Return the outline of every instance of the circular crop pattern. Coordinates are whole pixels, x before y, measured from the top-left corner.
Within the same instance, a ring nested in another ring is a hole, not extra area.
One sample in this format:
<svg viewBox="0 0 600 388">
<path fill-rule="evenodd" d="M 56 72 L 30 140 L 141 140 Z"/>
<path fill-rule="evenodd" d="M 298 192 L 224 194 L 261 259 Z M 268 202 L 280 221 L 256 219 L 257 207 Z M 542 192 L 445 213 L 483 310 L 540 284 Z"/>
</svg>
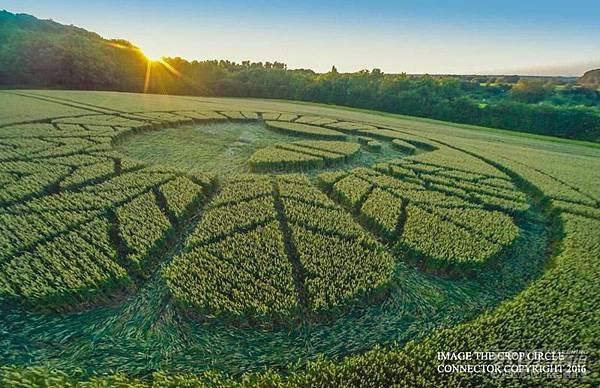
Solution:
<svg viewBox="0 0 600 388">
<path fill-rule="evenodd" d="M 218 105 L 185 103 L 185 108 L 158 111 L 160 105 L 105 109 L 88 99 L 92 112 L 69 113 L 59 117 L 0 126 L 0 302 L 7 313 L 0 320 L 0 331 L 7 333 L 0 355 L 19 364 L 57 362 L 103 373 L 121 369 L 132 374 L 164 369 L 198 373 L 214 368 L 234 373 L 309 360 L 319 353 L 331 358 L 362 353 L 380 344 L 403 343 L 487 311 L 516 295 L 542 273 L 552 239 L 545 202 L 538 200 L 535 189 L 503 165 L 483 156 L 471 143 L 397 125 L 385 118 L 362 123 L 370 116 L 340 112 L 332 117 L 286 111 L 262 110 L 248 103 L 243 110 L 233 110 L 237 100 Z M 576 209 L 587 206 L 581 192 Z"/>
<path fill-rule="evenodd" d="M 69 308 L 134 287 L 153 271 L 162 252 L 175 242 L 200 204 L 205 206 L 179 251 L 160 273 L 177 305 L 203 319 L 218 317 L 236 321 L 253 322 L 286 319 L 376 300 L 383 296 L 399 259 L 449 274 L 482 268 L 516 240 L 518 229 L 510 216 L 527 210 L 527 199 L 498 171 L 473 171 L 405 158 L 437 150 L 439 145 L 398 130 L 322 117 L 280 113 L 181 111 L 106 115 L 100 114 L 58 119 L 51 122 L 3 127 L 2 133 L 4 149 L 2 169 L 6 182 L 2 195 L 4 232 L 2 266 L 0 270 L 0 293 L 39 307 L 55 309 Z M 245 154 L 243 166 L 220 176 L 220 183 L 199 164 L 193 169 L 161 164 L 160 159 L 169 160 L 170 140 L 172 136 L 183 144 L 200 143 L 196 158 L 206 154 L 207 159 Z M 371 166 L 330 170 L 316 178 L 316 185 L 305 175 L 273 175 L 269 172 L 335 168 L 338 164 L 354 160 L 365 165 L 372 154 L 380 154 Z M 157 153 L 135 140 L 147 133 L 168 145 Z M 141 156 L 139 161 L 123 157 L 112 149 L 115 144 L 121 152 Z M 152 166 L 143 165 L 144 155 L 159 155 Z M 267 172 L 261 175 L 238 175 L 244 171 Z M 273 138 L 269 131 L 286 134 L 281 138 Z M 162 127 L 176 127 L 164 135 Z M 300 141 L 298 137 L 325 139 Z M 234 147 L 242 147 L 245 151 L 228 151 Z"/>
</svg>

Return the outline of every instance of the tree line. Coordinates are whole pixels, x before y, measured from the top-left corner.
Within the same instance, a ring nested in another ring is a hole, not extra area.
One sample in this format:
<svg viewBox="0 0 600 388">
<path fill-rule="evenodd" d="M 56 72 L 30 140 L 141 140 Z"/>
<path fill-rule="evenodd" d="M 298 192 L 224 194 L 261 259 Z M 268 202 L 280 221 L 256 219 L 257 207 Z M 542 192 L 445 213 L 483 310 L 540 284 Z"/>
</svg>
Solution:
<svg viewBox="0 0 600 388">
<path fill-rule="evenodd" d="M 233 62 L 224 60 L 190 61 L 180 58 L 164 58 L 160 61 L 150 62 L 138 48 L 124 40 L 106 40 L 94 33 L 72 26 L 67 26 L 29 16 L 0 11 L 0 84 L 4 87 L 84 89 L 212 96 L 253 97 L 298 100 L 377 110 L 455 122 L 595 141 L 600 140 L 600 93 L 596 90 L 577 87 L 572 84 L 557 85 L 545 80 L 514 77 L 432 76 L 427 75 L 385 74 L 378 69 L 360 71 L 353 73 L 340 73 L 334 66 L 327 74 L 305 69 L 288 69 L 285 64 L 278 62 Z"/>
</svg>

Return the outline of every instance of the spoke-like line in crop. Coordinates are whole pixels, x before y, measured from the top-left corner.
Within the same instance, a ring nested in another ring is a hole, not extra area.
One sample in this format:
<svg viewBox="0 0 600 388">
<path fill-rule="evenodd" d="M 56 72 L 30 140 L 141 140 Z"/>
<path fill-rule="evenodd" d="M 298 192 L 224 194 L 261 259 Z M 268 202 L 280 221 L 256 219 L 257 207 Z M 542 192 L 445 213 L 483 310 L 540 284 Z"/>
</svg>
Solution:
<svg viewBox="0 0 600 388">
<path fill-rule="evenodd" d="M 438 189 L 432 185 L 436 183 L 430 179 L 422 177 L 421 173 L 416 173 L 419 179 L 423 181 L 425 187 L 430 191 L 435 191 L 442 192 L 449 195 L 453 195 L 457 197 L 462 197 L 459 195 L 455 194 Z M 511 200 L 515 200 L 510 195 L 498 192 L 490 193 L 480 190 L 474 189 L 473 191 L 485 193 L 485 194 L 496 197 L 502 199 Z M 434 172 L 430 175 L 436 175 Z M 471 200 L 476 200 L 475 198 Z M 494 189 L 498 188 L 491 188 Z"/>
<path fill-rule="evenodd" d="M 49 97 L 40 95 L 36 95 L 24 93 L 23 94 L 12 92 L 7 92 L 24 97 L 36 98 L 43 101 L 55 103 L 80 109 L 89 110 L 93 112 L 105 115 L 112 115 L 118 117 L 133 117 L 139 120 L 147 121 L 151 121 L 152 119 L 143 116 L 143 113 L 139 114 L 135 112 L 129 112 L 111 108 L 107 108 L 102 106 L 81 102 L 66 98 L 57 96 Z M 53 125 L 57 125 L 54 122 Z"/>
<path fill-rule="evenodd" d="M 343 233 L 331 230 L 327 230 L 310 224 L 306 222 L 298 220 L 294 222 L 294 224 L 300 226 L 305 229 L 309 231 L 314 232 L 321 235 L 329 237 L 334 237 L 340 240 L 353 241 L 355 240 L 355 236 L 348 235 L 344 235 Z"/>
<path fill-rule="evenodd" d="M 63 165 L 68 168 L 69 168 L 69 172 L 65 175 L 60 178 L 55 183 L 56 186 L 52 189 L 54 190 L 58 193 L 62 192 L 63 190 L 61 186 L 68 178 L 72 177 L 75 172 L 78 168 L 70 165 Z"/>
<path fill-rule="evenodd" d="M 326 210 L 330 210 L 337 209 L 337 205 L 320 203 L 308 200 L 309 199 L 298 197 L 292 197 L 280 196 L 283 198 L 288 198 L 294 201 L 303 203 L 310 206 L 313 206 L 320 209 Z"/>
<path fill-rule="evenodd" d="M 176 232 L 159 260 L 159 265 L 154 269 L 149 278 L 128 301 L 121 305 L 119 313 L 107 321 L 103 333 L 117 335 L 133 331 L 137 333 L 136 335 L 144 337 L 150 334 L 174 337 L 179 342 L 187 336 L 179 332 L 183 327 L 183 318 L 178 318 L 173 306 L 161 273 L 164 268 L 170 263 L 173 258 L 183 250 L 187 240 L 197 227 L 208 204 L 215 194 L 214 190 L 207 195 L 203 202 L 197 205 L 191 215 L 183 222 L 177 225 Z M 161 333 L 160 325 L 170 326 L 169 330 L 174 330 L 174 333 Z M 173 320 L 180 322 L 175 325 Z M 175 346 L 175 343 L 168 346 Z"/>
<path fill-rule="evenodd" d="M 113 159 L 114 163 L 114 174 L 117 175 L 121 175 L 122 173 L 122 162 L 120 158 L 115 158 Z"/>
<path fill-rule="evenodd" d="M 589 194 L 579 188 L 572 185 L 544 171 L 526 164 L 518 161 L 516 161 L 510 158 L 505 157 L 505 159 L 515 163 L 520 164 L 537 172 L 552 179 L 561 184 L 573 190 L 594 201 L 596 208 L 600 207 L 600 200 Z"/>
<path fill-rule="evenodd" d="M 295 245 L 294 239 L 284 211 L 284 206 L 280 195 L 278 182 L 275 180 L 272 181 L 274 202 L 278 217 L 279 224 L 284 240 L 284 246 L 288 259 L 292 265 L 293 277 L 299 304 L 303 308 L 307 308 L 309 304 L 308 294 L 306 288 L 306 270 L 300 260 L 300 257 Z"/>
<path fill-rule="evenodd" d="M 176 228 L 178 224 L 177 218 L 175 215 L 168 207 L 166 198 L 158 186 L 153 187 L 153 191 L 155 198 L 156 204 L 164 215 L 168 218 L 172 228 Z"/>
<path fill-rule="evenodd" d="M 51 124 L 54 120 L 65 119 L 69 119 L 82 117 L 97 116 L 101 115 L 97 113 L 84 113 L 86 114 L 71 115 L 73 114 L 55 116 L 43 118 L 34 119 L 30 120 L 25 120 L 0 124 L 0 128 L 5 128 L 13 126 L 42 123 L 47 124 Z M 12 92 L 0 90 L 0 93 L 11 94 L 16 94 Z M 7 137 L 0 135 L 0 138 L 7 138 Z M 101 114 L 105 114 L 104 112 Z"/>
<path fill-rule="evenodd" d="M 101 106 L 74 100 L 63 97 L 54 96 L 48 99 L 52 99 L 66 103 L 73 103 L 78 105 L 82 105 L 84 108 L 90 109 L 90 108 L 98 110 L 103 110 L 105 114 L 129 114 L 129 112 L 124 111 L 112 108 L 109 108 Z"/>
<path fill-rule="evenodd" d="M 370 188 L 365 192 L 357 202 L 355 207 L 354 210 L 358 214 L 362 208 L 364 204 L 372 194 L 374 189 L 375 189 L 375 185 L 371 184 Z"/>
<path fill-rule="evenodd" d="M 63 192 L 74 192 L 79 191 L 93 184 L 97 184 L 108 181 L 120 175 L 120 173 L 115 172 L 113 168 L 113 172 L 89 179 L 83 181 L 79 183 L 72 184 L 64 188 Z M 76 168 L 69 174 L 72 175 L 76 170 Z"/>
<path fill-rule="evenodd" d="M 394 236 L 396 239 L 400 239 L 404 231 L 405 224 L 407 220 L 407 207 L 409 203 L 409 199 L 404 199 L 401 205 L 401 209 L 400 213 L 396 222 L 396 227 L 394 231 Z"/>
<path fill-rule="evenodd" d="M 238 235 L 242 235 L 252 231 L 260 227 L 266 226 L 275 219 L 269 218 L 245 225 L 237 226 L 229 232 L 216 235 L 208 239 L 201 241 L 202 242 L 191 243 L 186 246 L 190 249 L 193 249 L 211 245 L 232 237 Z"/>
<path fill-rule="evenodd" d="M 90 217 L 79 222 L 71 225 L 67 228 L 61 230 L 55 233 L 48 235 L 33 242 L 15 251 L 10 252 L 12 256 L 17 256 L 26 252 L 30 252 L 35 250 L 35 247 L 42 243 L 52 241 L 61 237 L 79 228 L 87 223 L 97 215 L 93 213 Z"/>
<path fill-rule="evenodd" d="M 496 206 L 485 203 L 478 199 L 471 196 L 468 191 L 466 196 L 450 191 L 442 190 L 436 187 L 432 187 L 430 181 L 421 177 L 422 173 L 413 170 L 415 173 L 418 179 L 422 181 L 421 185 L 427 189 L 427 191 L 440 193 L 450 197 L 452 197 L 476 203 L 480 205 L 485 209 L 491 211 L 498 210 Z M 402 195 L 386 187 L 380 186 L 375 182 L 369 181 L 383 190 L 396 197 L 401 199 L 408 200 L 408 197 Z M 385 170 L 387 171 L 378 171 L 383 174 L 396 179 L 402 179 L 404 176 Z M 489 193 L 488 196 L 509 200 L 514 200 L 514 199 L 501 195 Z M 440 204 L 435 205 L 442 208 L 456 208 L 461 206 L 451 206 L 442 203 Z"/>
<path fill-rule="evenodd" d="M 75 150 L 77 151 L 72 151 L 43 156 L 33 156 L 29 157 L 23 156 L 5 159 L 3 162 L 25 162 L 29 161 L 34 162 L 49 160 L 59 157 L 64 157 L 75 156 L 84 154 L 88 155 L 101 154 L 101 151 L 95 151 L 89 152 L 89 150 Z"/>
<path fill-rule="evenodd" d="M 18 148 L 20 147 L 14 144 L 11 144 L 6 142 L 0 141 L 0 145 L 4 147 L 8 147 L 14 150 L 20 149 Z M 0 137 L 0 139 L 5 139 L 7 138 Z"/>
<path fill-rule="evenodd" d="M 421 139 L 434 142 L 434 143 L 443 144 L 443 143 L 433 139 L 427 137 L 422 135 L 416 134 L 413 132 L 408 132 L 404 129 L 411 129 L 403 127 L 394 128 L 377 125 L 375 125 L 382 129 L 386 129 L 414 137 L 421 138 Z M 402 128 L 403 129 L 398 129 L 398 128 Z"/>
<path fill-rule="evenodd" d="M 332 192 L 323 191 L 328 197 L 351 215 L 356 224 L 360 226 L 366 234 L 370 236 L 383 245 L 390 248 L 392 243 L 371 228 L 363 217 L 361 217 L 360 212 L 362 206 L 374 190 L 375 185 L 371 185 L 369 189 L 361 198 L 357 203 L 357 205 L 353 208 L 340 202 L 339 198 Z M 321 233 L 337 237 L 341 239 L 353 240 L 355 238 L 351 236 L 345 236 L 331 232 L 320 231 Z M 319 230 L 313 227 L 305 226 L 309 229 Z"/>
<path fill-rule="evenodd" d="M 434 212 L 430 210 L 426 207 L 417 205 L 412 205 L 418 207 L 425 212 L 436 216 L 448 223 L 452 224 L 463 229 L 468 231 L 473 234 L 476 235 L 482 239 L 492 243 L 496 242 L 494 240 L 484 235 L 480 234 L 478 230 L 472 226 L 455 221 L 452 217 L 444 214 L 439 214 Z"/>
<path fill-rule="evenodd" d="M 301 147 L 295 148 L 291 150 L 284 145 L 276 145 L 276 149 L 277 148 L 285 150 L 289 150 L 296 153 L 304 155 L 313 156 L 319 157 L 320 155 L 318 153 L 314 152 L 315 150 L 319 151 L 318 150 L 313 148 L 313 151 L 311 153 L 311 149 L 305 149 L 309 147 Z M 343 155 L 341 154 L 336 154 L 339 155 Z"/>
<path fill-rule="evenodd" d="M 129 267 L 129 263 L 127 259 L 128 253 L 127 243 L 123 239 L 119 231 L 119 221 L 115 209 L 109 209 L 106 213 L 108 219 L 110 223 L 109 236 L 114 249 L 117 253 L 117 258 L 118 262 L 122 267 L 126 269 L 131 273 L 131 270 L 127 267 Z"/>
<path fill-rule="evenodd" d="M 450 167 L 419 160 L 420 161 L 414 161 L 413 165 L 421 165 L 433 167 L 441 169 L 439 171 L 448 172 L 455 171 L 459 172 L 472 173 L 472 171 L 457 167 Z M 434 141 L 442 145 L 447 146 L 456 150 L 462 152 L 462 149 L 457 148 L 453 146 L 448 145 L 448 143 L 444 143 L 438 140 L 435 140 L 427 138 L 425 139 L 429 140 Z M 488 174 L 484 172 L 478 172 L 477 175 L 481 175 L 483 179 L 488 178 L 497 178 L 496 176 Z M 475 155 L 470 155 L 473 156 Z"/>
<path fill-rule="evenodd" d="M 412 205 L 418 207 L 427 212 L 433 214 L 447 222 L 478 235 L 485 240 L 492 242 L 494 241 L 485 236 L 479 234 L 478 230 L 471 226 L 462 224 L 456 221 L 450 216 L 433 212 L 426 207 L 418 205 Z M 410 197 L 405 196 L 387 188 L 378 185 L 377 182 L 372 182 L 374 187 L 378 187 L 395 197 L 403 200 L 402 211 L 399 218 L 398 227 L 401 232 L 404 228 L 404 225 L 406 221 L 406 208 Z M 418 178 L 422 180 L 428 191 L 432 191 L 442 193 L 450 197 L 453 197 L 473 201 L 482 205 L 485 210 L 495 210 L 495 207 L 489 205 L 481 202 L 474 198 L 462 196 L 455 193 L 442 191 L 430 186 L 429 182 L 421 178 L 419 173 L 415 172 Z M 438 207 L 457 208 L 456 206 L 446 206 L 443 204 L 439 204 Z M 390 174 L 384 171 L 384 174 L 389 176 L 394 177 L 394 174 Z M 400 237 L 401 233 L 396 236 Z M 504 197 L 498 196 L 500 198 Z"/>
<path fill-rule="evenodd" d="M 543 192 L 539 188 L 514 171 L 498 162 L 489 159 L 478 154 L 438 140 L 437 142 L 455 150 L 459 151 L 478 159 L 509 176 L 517 188 L 523 192 L 528 194 L 531 198 L 537 202 L 541 202 L 544 196 Z"/>
<path fill-rule="evenodd" d="M 437 142 L 448 147 L 464 153 L 480 160 L 497 169 L 510 177 L 513 183 L 518 189 L 527 194 L 529 198 L 532 202 L 537 214 L 543 218 L 547 229 L 552 240 L 547 244 L 545 255 L 546 262 L 553 260 L 560 251 L 563 233 L 563 221 L 558 212 L 552 209 L 551 204 L 544 200 L 546 197 L 542 190 L 516 172 L 500 163 L 492 160 L 473 152 L 461 148 L 442 141 Z"/>
<path fill-rule="evenodd" d="M 600 222 L 600 215 L 598 216 L 597 216 L 574 209 L 566 209 L 564 208 L 560 211 L 571 214 L 590 219 L 591 220 L 599 220 Z M 594 209 L 596 208 L 591 208 Z"/>
<path fill-rule="evenodd" d="M 63 174 L 54 181 L 49 183 L 37 191 L 20 197 L 11 201 L 0 202 L 0 208 L 9 208 L 13 206 L 25 203 L 31 200 L 45 197 L 45 196 L 57 193 L 59 191 L 58 184 L 61 180 L 66 178 L 69 174 Z"/>
<path fill-rule="evenodd" d="M 260 193 L 262 194 L 253 195 L 245 198 L 241 200 L 239 199 L 233 199 L 221 202 L 216 205 L 211 204 L 211 209 L 217 209 L 236 205 L 245 202 L 247 202 L 266 197 L 267 197 L 271 194 L 265 193 Z"/>
<path fill-rule="evenodd" d="M 304 152 L 300 150 L 297 151 L 300 152 L 301 152 L 312 155 L 312 154 L 308 153 L 312 150 L 321 151 L 326 151 L 336 155 L 345 156 L 345 154 L 341 152 L 332 150 L 328 150 L 320 148 L 308 144 L 304 144 L 300 147 L 307 149 L 309 149 L 308 150 Z"/>
</svg>

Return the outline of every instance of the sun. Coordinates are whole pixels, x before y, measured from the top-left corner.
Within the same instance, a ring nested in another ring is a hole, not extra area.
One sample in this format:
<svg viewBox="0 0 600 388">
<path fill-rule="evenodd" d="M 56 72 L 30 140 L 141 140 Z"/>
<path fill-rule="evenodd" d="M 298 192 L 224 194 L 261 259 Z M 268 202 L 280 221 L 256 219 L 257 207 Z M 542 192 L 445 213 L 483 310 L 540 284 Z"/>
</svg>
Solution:
<svg viewBox="0 0 600 388">
<path fill-rule="evenodd" d="M 148 61 L 153 62 L 160 62 L 164 56 L 159 54 L 156 50 L 140 48 L 140 52 L 145 56 Z"/>
<path fill-rule="evenodd" d="M 142 52 L 148 61 L 153 62 L 160 62 L 162 59 L 164 57 L 160 55 L 150 54 L 148 52 L 142 51 Z"/>
<path fill-rule="evenodd" d="M 184 79 L 184 78 L 180 72 L 170 64 L 168 62 L 168 58 L 164 56 L 158 56 L 148 52 L 140 48 L 139 50 L 147 60 L 146 65 L 145 77 L 144 82 L 144 94 L 148 91 L 151 81 L 151 77 L 157 77 L 153 73 L 153 68 L 159 67 L 167 70 L 171 74 L 177 77 Z M 160 73 L 158 75 L 160 78 Z"/>
</svg>

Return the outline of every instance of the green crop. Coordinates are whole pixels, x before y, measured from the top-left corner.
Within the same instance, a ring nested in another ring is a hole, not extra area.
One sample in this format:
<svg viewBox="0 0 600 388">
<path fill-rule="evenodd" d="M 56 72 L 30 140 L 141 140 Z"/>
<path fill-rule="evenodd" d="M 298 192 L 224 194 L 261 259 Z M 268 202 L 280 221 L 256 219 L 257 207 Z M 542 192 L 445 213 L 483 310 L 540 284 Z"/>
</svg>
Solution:
<svg viewBox="0 0 600 388">
<path fill-rule="evenodd" d="M 299 122 L 297 120 L 294 122 L 270 121 L 266 121 L 265 124 L 270 128 L 288 133 L 293 135 L 320 138 L 331 140 L 343 140 L 347 137 L 343 133 L 314 125 L 310 125 Z"/>
<path fill-rule="evenodd" d="M 598 148 L 584 144 L 531 138 L 495 130 L 277 101 L 179 98 L 169 96 L 75 91 L 0 91 L 0 321 L 0 386 L 56 385 L 190 386 L 428 386 L 519 385 L 520 381 L 477 375 L 437 374 L 437 351 L 528 350 L 581 350 L 588 354 L 586 377 L 568 381 L 575 385 L 598 385 L 597 319 L 600 198 Z M 556 385 L 564 381 L 534 377 L 523 384 Z M 378 142 L 378 152 L 368 152 L 369 143 Z"/>
<path fill-rule="evenodd" d="M 287 144 L 280 144 L 258 150 L 251 156 L 248 162 L 251 168 L 256 171 L 275 170 L 288 170 L 317 168 L 348 160 L 360 150 L 358 144 L 335 141 L 298 141 Z"/>
</svg>

